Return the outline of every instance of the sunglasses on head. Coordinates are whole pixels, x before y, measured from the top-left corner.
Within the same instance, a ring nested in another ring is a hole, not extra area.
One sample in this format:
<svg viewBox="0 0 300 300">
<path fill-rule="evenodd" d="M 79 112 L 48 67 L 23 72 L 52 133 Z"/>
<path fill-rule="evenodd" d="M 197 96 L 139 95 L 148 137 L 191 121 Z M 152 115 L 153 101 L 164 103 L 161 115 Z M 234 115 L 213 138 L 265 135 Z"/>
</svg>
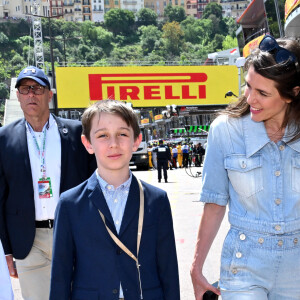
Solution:
<svg viewBox="0 0 300 300">
<path fill-rule="evenodd" d="M 297 72 L 300 73 L 300 70 L 298 62 L 296 57 L 293 53 L 286 49 L 280 46 L 277 42 L 275 38 L 270 35 L 265 35 L 263 39 L 261 41 L 259 45 L 259 49 L 262 51 L 271 53 L 278 64 L 284 64 L 288 65 L 293 64 L 296 68 Z"/>
</svg>

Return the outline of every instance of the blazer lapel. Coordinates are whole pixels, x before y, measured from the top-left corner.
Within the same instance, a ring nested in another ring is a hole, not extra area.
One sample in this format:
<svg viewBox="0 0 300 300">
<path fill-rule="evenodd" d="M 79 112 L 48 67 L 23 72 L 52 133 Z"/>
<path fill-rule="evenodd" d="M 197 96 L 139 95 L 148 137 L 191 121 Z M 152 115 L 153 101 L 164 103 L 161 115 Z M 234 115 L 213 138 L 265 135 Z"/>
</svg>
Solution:
<svg viewBox="0 0 300 300">
<path fill-rule="evenodd" d="M 64 179 L 66 178 L 68 169 L 68 158 L 69 130 L 65 125 L 61 119 L 52 114 L 57 124 L 61 140 L 61 173 L 60 190 L 64 190 L 62 188 L 64 185 Z"/>
<path fill-rule="evenodd" d="M 32 180 L 31 171 L 31 167 L 30 162 L 28 149 L 27 136 L 26 130 L 25 119 L 23 119 L 16 127 L 16 133 L 15 131 L 14 137 L 16 137 L 19 143 L 19 145 L 18 150 L 20 155 L 19 156 L 21 159 L 25 164 L 26 170 L 28 170 L 28 172 L 31 182 Z"/>
<path fill-rule="evenodd" d="M 127 201 L 121 226 L 119 235 L 121 236 L 124 232 L 132 220 L 138 213 L 140 202 L 139 192 L 139 188 L 137 180 L 133 174 L 132 177 L 132 181 L 129 192 Z"/>
<path fill-rule="evenodd" d="M 116 229 L 114 225 L 113 219 L 105 199 L 100 186 L 96 175 L 94 171 L 92 176 L 89 178 L 87 187 L 90 192 L 88 197 L 91 201 L 97 210 L 100 210 L 103 215 L 104 215 L 107 226 L 112 230 L 115 235 L 117 235 Z M 102 221 L 99 213 L 99 219 Z"/>
</svg>

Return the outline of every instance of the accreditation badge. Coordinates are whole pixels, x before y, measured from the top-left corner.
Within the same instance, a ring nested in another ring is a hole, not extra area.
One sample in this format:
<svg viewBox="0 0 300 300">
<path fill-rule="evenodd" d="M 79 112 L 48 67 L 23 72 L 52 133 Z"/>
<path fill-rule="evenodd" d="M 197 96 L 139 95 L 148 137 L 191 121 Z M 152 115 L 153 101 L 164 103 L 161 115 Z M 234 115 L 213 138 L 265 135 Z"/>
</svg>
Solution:
<svg viewBox="0 0 300 300">
<path fill-rule="evenodd" d="M 53 196 L 52 190 L 50 177 L 46 177 L 48 178 L 40 178 L 38 182 L 38 189 L 39 197 L 40 199 L 45 198 L 49 198 Z"/>
</svg>

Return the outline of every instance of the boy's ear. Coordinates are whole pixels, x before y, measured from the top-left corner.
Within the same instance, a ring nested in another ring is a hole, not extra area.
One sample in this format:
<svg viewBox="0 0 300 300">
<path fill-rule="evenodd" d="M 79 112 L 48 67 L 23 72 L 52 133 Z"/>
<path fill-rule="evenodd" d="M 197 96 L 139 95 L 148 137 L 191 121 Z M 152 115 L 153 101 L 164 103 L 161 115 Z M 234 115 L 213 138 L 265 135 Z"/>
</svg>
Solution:
<svg viewBox="0 0 300 300">
<path fill-rule="evenodd" d="M 300 87 L 298 86 L 297 86 L 293 88 L 294 95 L 297 96 L 298 96 L 298 95 L 300 91 Z"/>
<path fill-rule="evenodd" d="M 133 152 L 135 152 L 138 148 L 142 140 L 142 135 L 140 132 L 139 136 L 135 141 L 133 145 Z"/>
<path fill-rule="evenodd" d="M 85 135 L 81 135 L 81 140 L 84 146 L 85 147 L 89 154 L 94 154 L 94 150 L 93 150 L 92 146 L 88 140 Z"/>
</svg>

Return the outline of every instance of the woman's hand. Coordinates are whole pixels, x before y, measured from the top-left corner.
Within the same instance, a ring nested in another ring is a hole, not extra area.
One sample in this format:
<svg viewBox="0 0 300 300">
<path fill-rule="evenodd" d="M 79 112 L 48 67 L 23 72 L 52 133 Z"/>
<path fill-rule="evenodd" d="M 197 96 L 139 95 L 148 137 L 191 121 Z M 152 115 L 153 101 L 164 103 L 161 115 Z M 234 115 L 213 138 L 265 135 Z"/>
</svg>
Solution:
<svg viewBox="0 0 300 300">
<path fill-rule="evenodd" d="M 195 251 L 194 260 L 192 264 L 191 270 L 191 274 L 196 300 L 201 300 L 204 293 L 208 290 L 210 290 L 219 295 L 220 295 L 220 291 L 208 283 L 208 282 L 202 273 L 202 269 L 206 258 L 213 241 L 218 231 L 226 210 L 226 207 L 214 204 L 205 204 L 204 209 L 199 228 Z"/>
<path fill-rule="evenodd" d="M 197 300 L 202 300 L 203 296 L 204 293 L 209 290 L 213 292 L 218 295 L 221 295 L 220 290 L 208 283 L 208 282 L 199 269 L 193 263 L 191 270 L 191 276 L 194 290 L 195 298 Z"/>
</svg>

